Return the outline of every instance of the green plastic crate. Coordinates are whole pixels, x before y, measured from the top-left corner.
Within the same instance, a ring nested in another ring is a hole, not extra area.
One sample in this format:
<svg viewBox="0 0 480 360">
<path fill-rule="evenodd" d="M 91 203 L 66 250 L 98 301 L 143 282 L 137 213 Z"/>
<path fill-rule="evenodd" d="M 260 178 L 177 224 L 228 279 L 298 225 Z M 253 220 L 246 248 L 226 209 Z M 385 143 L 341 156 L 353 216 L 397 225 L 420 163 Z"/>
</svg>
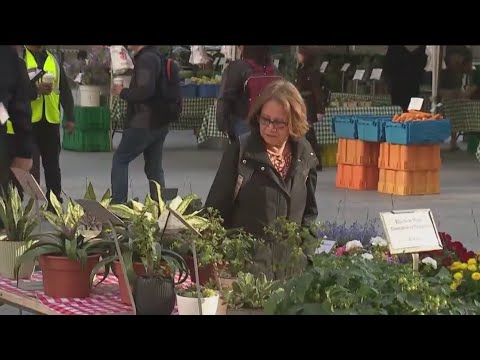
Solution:
<svg viewBox="0 0 480 360">
<path fill-rule="evenodd" d="M 476 154 L 477 149 L 480 142 L 480 137 L 477 135 L 468 135 L 467 140 L 467 151 L 472 154 Z"/>
<path fill-rule="evenodd" d="M 63 140 L 63 149 L 67 150 L 83 152 L 111 152 L 111 139 L 109 130 L 79 130 L 77 127 L 71 135 L 64 131 Z"/>
<path fill-rule="evenodd" d="M 74 111 L 75 120 L 76 124 L 75 125 L 76 129 L 81 130 L 110 130 L 111 128 L 110 112 L 108 107 L 83 107 L 75 106 Z"/>
</svg>

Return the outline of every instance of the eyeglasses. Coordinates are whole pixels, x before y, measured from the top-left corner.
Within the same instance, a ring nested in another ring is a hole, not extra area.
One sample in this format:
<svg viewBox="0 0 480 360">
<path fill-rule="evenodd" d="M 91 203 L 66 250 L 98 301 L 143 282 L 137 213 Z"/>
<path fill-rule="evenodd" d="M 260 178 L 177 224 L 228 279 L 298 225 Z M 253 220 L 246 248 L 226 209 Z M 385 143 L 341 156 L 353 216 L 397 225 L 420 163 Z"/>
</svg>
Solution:
<svg viewBox="0 0 480 360">
<path fill-rule="evenodd" d="M 288 123 L 283 121 L 267 119 L 259 115 L 258 118 L 259 124 L 262 126 L 267 127 L 268 125 L 272 125 L 274 129 L 282 129 L 289 125 L 288 124 Z"/>
</svg>

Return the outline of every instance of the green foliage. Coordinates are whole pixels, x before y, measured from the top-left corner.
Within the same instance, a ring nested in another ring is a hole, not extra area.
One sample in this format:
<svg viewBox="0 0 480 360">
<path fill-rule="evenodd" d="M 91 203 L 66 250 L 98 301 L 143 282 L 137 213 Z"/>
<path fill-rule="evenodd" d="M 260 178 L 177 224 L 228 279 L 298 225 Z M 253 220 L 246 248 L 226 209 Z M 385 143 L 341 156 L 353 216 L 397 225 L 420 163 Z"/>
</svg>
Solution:
<svg viewBox="0 0 480 360">
<path fill-rule="evenodd" d="M 221 262 L 223 258 L 223 253 L 220 249 L 221 244 L 227 236 L 227 231 L 223 226 L 223 220 L 219 215 L 218 211 L 211 208 L 207 209 L 204 219 L 206 223 L 200 232 L 202 236 L 200 236 L 196 233 L 187 230 L 179 234 L 177 238 L 172 245 L 172 248 L 182 254 L 187 255 L 191 255 L 191 248 L 192 242 L 195 242 L 196 249 L 199 266 L 205 266 L 211 264 L 217 264 Z"/>
<path fill-rule="evenodd" d="M 435 277 L 427 278 L 412 270 L 411 265 L 395 265 L 384 262 L 370 261 L 358 256 L 347 257 L 343 256 L 331 256 L 322 254 L 314 257 L 314 266 L 303 274 L 286 282 L 282 290 L 272 295 L 266 307 L 267 312 L 273 314 L 298 314 L 302 315 L 315 314 L 381 314 L 385 315 L 474 313 L 478 311 L 474 304 L 463 303 L 457 299 L 453 298 L 449 286 L 450 277 L 444 271 L 440 271 Z"/>
<path fill-rule="evenodd" d="M 197 285 L 193 283 L 187 287 L 178 289 L 176 293 L 180 296 L 184 297 L 193 298 L 197 298 L 198 294 L 197 293 Z M 205 298 L 212 297 L 216 296 L 219 293 L 213 289 L 206 286 L 200 286 L 200 293 L 201 297 Z"/>
<path fill-rule="evenodd" d="M 257 241 L 255 247 L 254 264 L 250 268 L 250 272 L 257 274 L 263 273 L 269 278 L 280 280 L 288 279 L 300 274 L 304 271 L 308 263 L 308 256 L 312 256 L 316 248 L 320 245 L 321 241 L 313 235 L 311 229 L 297 225 L 296 223 L 288 221 L 285 217 L 280 217 L 275 220 L 272 225 L 265 229 L 265 235 L 263 241 Z"/>
<path fill-rule="evenodd" d="M 43 215 L 53 228 L 53 232 L 46 233 L 39 236 L 39 241 L 31 245 L 22 256 L 18 258 L 15 268 L 15 274 L 18 275 L 18 271 L 22 263 L 26 261 L 32 261 L 40 255 L 44 255 L 65 256 L 72 260 L 76 260 L 81 262 L 82 266 L 86 265 L 87 257 L 91 255 L 105 255 L 110 247 L 111 241 L 107 239 L 101 223 L 97 222 L 94 218 L 85 214 L 83 208 L 78 204 L 72 200 L 68 202 L 66 211 L 64 211 L 60 203 L 54 194 L 50 192 L 50 201 L 54 209 L 55 213 L 43 210 Z"/>
<path fill-rule="evenodd" d="M 266 276 L 263 273 L 256 277 L 249 273 L 240 272 L 236 281 L 233 282 L 232 289 L 224 291 L 224 298 L 230 308 L 237 309 L 259 309 L 263 308 L 266 302 L 277 289 L 280 283 L 277 281 L 268 280 Z"/>
<path fill-rule="evenodd" d="M 32 233 L 38 224 L 38 220 L 33 211 L 34 199 L 30 199 L 25 208 L 23 207 L 21 198 L 17 189 L 17 188 L 10 184 L 8 188 L 7 194 L 0 198 L 0 218 L 4 224 L 5 232 L 5 238 L 0 240 L 25 242 L 29 245 L 37 238 Z"/>
<path fill-rule="evenodd" d="M 222 254 L 222 261 L 224 265 L 222 269 L 221 275 L 227 277 L 236 277 L 238 273 L 245 271 L 249 265 L 253 263 L 253 253 L 254 245 L 256 241 L 254 237 L 242 230 L 235 230 L 227 232 L 227 235 L 220 244 L 220 250 Z"/>
</svg>

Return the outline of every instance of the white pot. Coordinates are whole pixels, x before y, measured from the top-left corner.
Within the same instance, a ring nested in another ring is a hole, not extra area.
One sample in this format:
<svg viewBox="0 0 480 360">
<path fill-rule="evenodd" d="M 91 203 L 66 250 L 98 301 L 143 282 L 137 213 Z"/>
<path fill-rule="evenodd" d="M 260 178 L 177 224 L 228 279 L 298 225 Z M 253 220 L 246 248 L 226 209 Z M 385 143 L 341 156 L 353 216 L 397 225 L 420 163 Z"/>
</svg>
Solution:
<svg viewBox="0 0 480 360">
<path fill-rule="evenodd" d="M 11 279 L 15 279 L 14 272 L 15 264 L 17 259 L 24 253 L 27 248 L 25 242 L 9 241 L 0 241 L 0 276 L 5 277 Z M 34 267 L 34 261 L 26 262 L 21 265 L 19 272 L 19 279 L 29 279 L 33 273 Z"/>
<path fill-rule="evenodd" d="M 100 100 L 101 88 L 98 86 L 80 85 L 78 91 L 79 102 L 79 106 L 84 107 L 100 107 Z"/>
<path fill-rule="evenodd" d="M 192 298 L 176 295 L 178 311 L 179 315 L 199 315 L 198 298 Z M 219 294 L 214 295 L 216 296 L 201 299 L 201 306 L 203 315 L 216 315 L 217 309 L 219 298 Z"/>
</svg>

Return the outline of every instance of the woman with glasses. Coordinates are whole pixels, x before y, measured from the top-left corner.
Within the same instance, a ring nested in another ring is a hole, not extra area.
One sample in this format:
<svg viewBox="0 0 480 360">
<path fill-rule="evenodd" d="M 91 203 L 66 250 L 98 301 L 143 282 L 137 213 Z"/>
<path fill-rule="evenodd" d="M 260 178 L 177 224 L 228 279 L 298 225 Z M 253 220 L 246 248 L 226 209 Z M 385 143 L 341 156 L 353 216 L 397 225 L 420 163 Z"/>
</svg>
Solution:
<svg viewBox="0 0 480 360">
<path fill-rule="evenodd" d="M 317 218 L 317 207 L 315 196 L 318 160 L 305 136 L 309 128 L 304 101 L 294 85 L 283 80 L 270 83 L 255 101 L 248 117 L 248 122 L 251 132 L 230 145 L 225 152 L 206 201 L 206 207 L 212 207 L 219 210 L 227 228 L 241 228 L 257 236 L 262 236 L 264 227 L 270 225 L 278 217 L 284 217 L 301 225 L 308 225 Z"/>
</svg>

